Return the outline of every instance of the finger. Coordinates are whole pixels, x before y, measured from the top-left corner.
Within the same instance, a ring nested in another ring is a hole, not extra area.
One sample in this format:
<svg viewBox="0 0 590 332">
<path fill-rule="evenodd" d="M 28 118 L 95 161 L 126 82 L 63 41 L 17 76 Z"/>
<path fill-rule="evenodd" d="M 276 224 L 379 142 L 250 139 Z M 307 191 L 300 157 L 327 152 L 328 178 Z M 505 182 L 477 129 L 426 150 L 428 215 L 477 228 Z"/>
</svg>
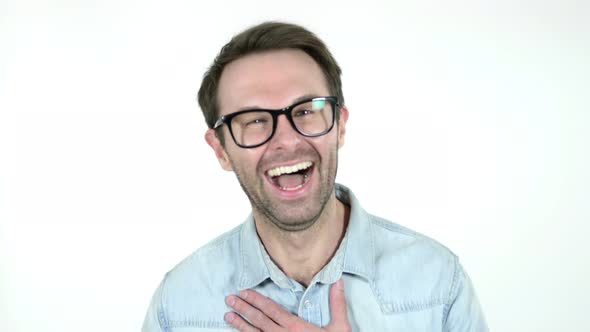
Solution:
<svg viewBox="0 0 590 332">
<path fill-rule="evenodd" d="M 281 306 L 272 300 L 262 295 L 255 291 L 251 290 L 245 290 L 240 293 L 240 297 L 245 301 L 257 308 L 268 317 L 279 325 L 284 327 L 289 325 L 292 321 L 295 316 L 294 316 L 288 312 Z"/>
<path fill-rule="evenodd" d="M 347 313 L 346 297 L 345 296 L 344 283 L 342 279 L 341 279 L 331 286 L 330 291 L 329 300 L 330 298 L 330 305 L 331 321 L 327 328 L 328 330 L 341 331 L 350 331 L 350 326 L 348 322 Z"/>
<path fill-rule="evenodd" d="M 241 332 L 260 332 L 261 330 L 252 326 L 248 323 L 241 317 L 237 314 L 232 312 L 229 312 L 225 314 L 224 318 L 226 322 L 236 329 Z"/>
<path fill-rule="evenodd" d="M 226 303 L 243 317 L 247 319 L 251 325 L 264 331 L 273 329 L 278 328 L 277 324 L 261 311 L 247 302 L 236 296 L 231 295 L 226 298 Z"/>
</svg>

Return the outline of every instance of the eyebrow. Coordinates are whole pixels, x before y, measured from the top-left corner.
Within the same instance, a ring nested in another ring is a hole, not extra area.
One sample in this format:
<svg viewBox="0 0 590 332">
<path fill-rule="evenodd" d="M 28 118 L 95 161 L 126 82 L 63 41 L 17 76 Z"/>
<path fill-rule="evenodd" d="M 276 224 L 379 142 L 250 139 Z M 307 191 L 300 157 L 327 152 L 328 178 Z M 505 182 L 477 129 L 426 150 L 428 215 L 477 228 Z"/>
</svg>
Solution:
<svg viewBox="0 0 590 332">
<path fill-rule="evenodd" d="M 304 94 L 304 95 L 297 97 L 288 105 L 284 107 L 288 107 L 299 102 L 310 99 L 319 97 L 319 95 L 315 94 Z M 263 108 L 255 105 L 253 106 L 248 106 L 240 108 L 236 111 L 256 110 L 261 110 L 259 109 L 267 110 L 270 108 Z"/>
</svg>

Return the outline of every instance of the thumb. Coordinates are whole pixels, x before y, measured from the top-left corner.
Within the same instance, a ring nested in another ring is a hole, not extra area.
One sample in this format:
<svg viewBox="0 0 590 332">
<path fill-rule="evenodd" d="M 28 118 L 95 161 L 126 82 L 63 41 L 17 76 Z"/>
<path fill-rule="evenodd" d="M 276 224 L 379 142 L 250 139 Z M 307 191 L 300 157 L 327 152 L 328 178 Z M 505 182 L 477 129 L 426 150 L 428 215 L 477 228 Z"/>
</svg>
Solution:
<svg viewBox="0 0 590 332">
<path fill-rule="evenodd" d="M 326 328 L 328 331 L 343 332 L 352 330 L 348 322 L 346 300 L 343 280 L 339 279 L 336 283 L 331 286 L 330 291 L 329 297 L 331 318 L 331 322 Z"/>
</svg>

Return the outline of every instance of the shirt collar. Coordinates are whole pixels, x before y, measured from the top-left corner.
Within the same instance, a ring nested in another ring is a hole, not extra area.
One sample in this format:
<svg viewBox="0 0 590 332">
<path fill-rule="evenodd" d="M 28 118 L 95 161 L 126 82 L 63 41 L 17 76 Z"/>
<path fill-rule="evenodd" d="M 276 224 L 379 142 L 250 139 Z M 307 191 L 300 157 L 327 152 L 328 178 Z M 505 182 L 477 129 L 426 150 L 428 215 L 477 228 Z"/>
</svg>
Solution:
<svg viewBox="0 0 590 332">
<path fill-rule="evenodd" d="M 375 256 L 374 251 L 373 237 L 369 220 L 369 216 L 361 206 L 357 199 L 349 188 L 340 184 L 336 184 L 336 197 L 343 203 L 350 207 L 350 214 L 348 227 L 345 235 L 336 253 L 330 262 L 322 269 L 318 275 L 318 281 L 328 284 L 334 283 L 341 277 L 342 273 L 346 273 L 356 275 L 364 278 L 369 281 L 373 281 Z"/>
<path fill-rule="evenodd" d="M 350 217 L 347 232 L 331 261 L 316 275 L 315 280 L 322 283 L 329 284 L 336 282 L 343 273 L 358 275 L 372 282 L 374 274 L 374 265 L 375 259 L 373 239 L 368 215 L 362 208 L 351 190 L 340 184 L 335 184 L 336 197 L 342 202 L 350 207 Z M 288 278 L 272 261 L 263 246 L 257 234 L 253 217 L 251 214 L 243 224 L 240 236 L 241 261 L 239 283 L 239 290 L 255 287 L 270 277 L 280 288 L 296 289 L 298 285 Z"/>
<path fill-rule="evenodd" d="M 265 263 L 261 249 L 262 245 L 258 237 L 255 226 L 253 215 L 251 213 L 241 227 L 240 236 L 240 244 L 241 258 L 239 283 L 238 288 L 241 290 L 254 287 L 270 277 L 269 271 Z"/>
</svg>

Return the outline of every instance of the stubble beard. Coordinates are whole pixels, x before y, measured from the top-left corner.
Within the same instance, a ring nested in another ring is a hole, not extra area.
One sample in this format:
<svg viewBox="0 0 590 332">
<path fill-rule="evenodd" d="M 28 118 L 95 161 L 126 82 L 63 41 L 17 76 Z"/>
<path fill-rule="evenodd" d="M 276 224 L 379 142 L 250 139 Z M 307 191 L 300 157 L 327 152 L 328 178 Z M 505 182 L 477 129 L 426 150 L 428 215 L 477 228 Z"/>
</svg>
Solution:
<svg viewBox="0 0 590 332">
<path fill-rule="evenodd" d="M 252 179 L 248 179 L 248 176 L 244 176 L 242 171 L 234 165 L 235 174 L 244 192 L 247 196 L 251 203 L 254 212 L 258 212 L 263 215 L 266 222 L 284 232 L 297 232 L 306 230 L 315 224 L 325 210 L 326 206 L 330 199 L 334 190 L 335 178 L 337 173 L 338 163 L 338 150 L 336 147 L 334 151 L 330 151 L 327 161 L 328 167 L 325 172 L 320 171 L 324 161 L 320 159 L 319 163 L 315 165 L 319 179 L 319 191 L 309 198 L 307 202 L 296 202 L 297 206 L 278 206 L 282 203 L 273 200 L 265 189 L 264 179 L 257 179 L 259 172 L 255 173 Z M 285 211 L 280 210 L 291 210 L 293 209 L 301 209 L 302 211 L 297 215 L 290 215 Z M 317 211 L 310 211 L 310 207 L 316 210 Z"/>
</svg>

